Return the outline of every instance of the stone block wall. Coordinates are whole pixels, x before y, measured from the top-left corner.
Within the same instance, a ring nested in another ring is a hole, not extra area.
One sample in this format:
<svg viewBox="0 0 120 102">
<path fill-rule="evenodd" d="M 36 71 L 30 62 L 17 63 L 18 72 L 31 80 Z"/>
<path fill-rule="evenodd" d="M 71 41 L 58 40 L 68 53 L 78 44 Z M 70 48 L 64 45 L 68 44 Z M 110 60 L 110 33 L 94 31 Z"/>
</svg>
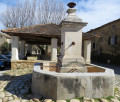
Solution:
<svg viewBox="0 0 120 102">
<path fill-rule="evenodd" d="M 37 63 L 44 62 L 40 60 L 38 61 L 39 60 L 35 61 L 23 60 L 19 60 L 17 61 L 11 61 L 11 68 L 33 68 L 34 64 Z"/>
</svg>

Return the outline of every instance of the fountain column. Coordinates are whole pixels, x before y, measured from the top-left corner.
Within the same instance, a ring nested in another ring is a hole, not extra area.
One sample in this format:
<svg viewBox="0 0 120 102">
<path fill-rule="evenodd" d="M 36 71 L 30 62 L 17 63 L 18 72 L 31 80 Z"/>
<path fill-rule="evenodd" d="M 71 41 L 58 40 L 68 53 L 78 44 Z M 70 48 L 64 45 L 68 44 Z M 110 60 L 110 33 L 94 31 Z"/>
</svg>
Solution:
<svg viewBox="0 0 120 102">
<path fill-rule="evenodd" d="M 85 40 L 84 43 L 84 56 L 86 63 L 90 63 L 91 61 L 91 40 Z"/>
<path fill-rule="evenodd" d="M 11 47 L 12 55 L 12 59 L 10 60 L 15 61 L 19 60 L 18 54 L 19 44 L 19 37 L 17 36 L 12 36 L 12 49 Z"/>
<path fill-rule="evenodd" d="M 20 55 L 22 58 L 23 60 L 25 57 L 25 41 L 22 40 L 21 42 L 20 49 Z"/>
<path fill-rule="evenodd" d="M 56 62 L 57 60 L 57 38 L 52 38 L 51 41 L 51 60 Z"/>
<path fill-rule="evenodd" d="M 81 19 L 75 14 L 76 10 L 75 8 L 72 8 L 77 4 L 73 3 L 69 3 L 68 6 L 71 7 L 67 10 L 68 16 L 61 22 L 60 27 L 61 25 L 61 55 L 58 62 L 58 67 L 62 69 L 61 70 L 65 69 L 65 70 L 69 68 L 69 69 L 76 67 L 84 67 L 85 65 L 85 61 L 83 57 L 82 56 L 82 28 L 86 26 L 88 24 L 84 22 L 82 22 L 82 19 Z"/>
<path fill-rule="evenodd" d="M 32 45 L 31 44 L 27 44 L 27 50 L 31 55 L 32 53 Z"/>
</svg>

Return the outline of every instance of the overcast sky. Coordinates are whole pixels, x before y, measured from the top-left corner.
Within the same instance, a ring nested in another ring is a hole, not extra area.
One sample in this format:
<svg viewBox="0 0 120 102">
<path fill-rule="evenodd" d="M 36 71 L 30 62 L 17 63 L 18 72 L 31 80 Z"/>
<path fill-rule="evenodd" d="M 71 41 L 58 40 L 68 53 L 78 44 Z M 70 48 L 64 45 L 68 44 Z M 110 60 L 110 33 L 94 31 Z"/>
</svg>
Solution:
<svg viewBox="0 0 120 102">
<path fill-rule="evenodd" d="M 88 25 L 82 30 L 85 32 L 103 25 L 107 23 L 120 18 L 120 0 L 59 0 L 62 1 L 65 5 L 66 6 L 68 2 L 72 1 L 77 3 L 77 7 L 76 7 L 78 11 L 77 10 L 77 15 L 81 18 L 82 18 L 84 22 L 88 22 Z M 15 6 L 17 0 L 0 0 L 0 13 L 4 11 L 6 7 L 7 6 Z M 4 27 L 1 23 L 0 21 L 0 29 L 4 29 Z M 24 0 L 19 0 L 22 2 L 24 2 Z"/>
</svg>

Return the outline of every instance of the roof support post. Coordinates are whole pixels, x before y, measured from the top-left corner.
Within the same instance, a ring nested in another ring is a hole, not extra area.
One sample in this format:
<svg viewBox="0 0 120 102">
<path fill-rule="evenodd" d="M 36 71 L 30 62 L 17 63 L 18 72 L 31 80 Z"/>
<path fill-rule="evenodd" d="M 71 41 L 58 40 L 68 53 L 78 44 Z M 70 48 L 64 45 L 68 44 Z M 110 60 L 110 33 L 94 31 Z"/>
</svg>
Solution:
<svg viewBox="0 0 120 102">
<path fill-rule="evenodd" d="M 32 53 L 32 45 L 28 44 L 27 45 L 27 50 L 31 55 Z"/>
<path fill-rule="evenodd" d="M 20 55 L 23 60 L 25 57 L 25 41 L 22 40 L 21 42 L 20 49 Z"/>
<path fill-rule="evenodd" d="M 57 38 L 52 38 L 51 41 L 51 61 L 57 61 Z"/>
<path fill-rule="evenodd" d="M 12 36 L 12 49 L 11 47 L 12 51 L 12 61 L 16 61 L 19 60 L 18 54 L 19 44 L 19 37 L 17 36 Z"/>
<path fill-rule="evenodd" d="M 91 63 L 91 41 L 89 40 L 85 40 L 84 43 L 84 56 L 86 63 Z"/>
</svg>

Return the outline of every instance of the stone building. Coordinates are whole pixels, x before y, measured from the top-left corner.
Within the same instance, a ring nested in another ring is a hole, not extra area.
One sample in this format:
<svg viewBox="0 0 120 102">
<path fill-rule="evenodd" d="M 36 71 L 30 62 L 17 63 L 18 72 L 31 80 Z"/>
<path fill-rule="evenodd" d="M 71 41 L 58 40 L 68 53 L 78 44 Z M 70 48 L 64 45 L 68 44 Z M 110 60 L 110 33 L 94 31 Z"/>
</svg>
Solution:
<svg viewBox="0 0 120 102">
<path fill-rule="evenodd" d="M 100 38 L 98 39 L 92 39 L 92 59 L 98 61 L 110 63 L 112 63 L 116 62 L 116 57 L 118 57 L 119 59 L 120 53 L 120 19 L 117 19 L 117 20 L 110 22 L 102 26 L 91 30 L 86 33 L 89 33 L 100 36 Z"/>
<path fill-rule="evenodd" d="M 11 37 L 9 35 L 2 33 L 0 33 L 0 45 L 4 44 L 6 42 L 11 43 Z"/>
</svg>

